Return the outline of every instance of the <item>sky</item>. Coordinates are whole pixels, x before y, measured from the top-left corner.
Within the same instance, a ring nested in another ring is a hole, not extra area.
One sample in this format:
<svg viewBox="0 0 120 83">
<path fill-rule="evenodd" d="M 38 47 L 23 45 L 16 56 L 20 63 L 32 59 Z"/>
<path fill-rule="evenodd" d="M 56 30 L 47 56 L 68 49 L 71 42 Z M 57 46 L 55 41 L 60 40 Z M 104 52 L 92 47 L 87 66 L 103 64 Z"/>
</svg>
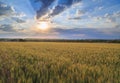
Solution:
<svg viewBox="0 0 120 83">
<path fill-rule="evenodd" d="M 0 38 L 32 38 L 51 39 L 120 39 L 120 0 L 0 0 Z"/>
</svg>

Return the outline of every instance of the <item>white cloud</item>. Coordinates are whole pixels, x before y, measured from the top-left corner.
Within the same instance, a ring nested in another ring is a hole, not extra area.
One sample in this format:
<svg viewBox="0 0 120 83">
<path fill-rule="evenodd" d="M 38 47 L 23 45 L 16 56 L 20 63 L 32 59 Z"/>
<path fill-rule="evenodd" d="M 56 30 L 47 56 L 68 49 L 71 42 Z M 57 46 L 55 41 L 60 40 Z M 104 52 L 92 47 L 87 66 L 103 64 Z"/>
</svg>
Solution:
<svg viewBox="0 0 120 83">
<path fill-rule="evenodd" d="M 100 10 L 101 10 L 105 7 L 102 6 L 97 8 L 99 9 Z"/>
<path fill-rule="evenodd" d="M 26 16 L 26 14 L 22 12 L 20 13 L 15 13 L 13 17 L 17 17 L 21 18 Z"/>
<path fill-rule="evenodd" d="M 0 17 L 3 16 L 12 16 L 14 13 L 14 7 L 8 5 L 0 2 Z"/>
</svg>

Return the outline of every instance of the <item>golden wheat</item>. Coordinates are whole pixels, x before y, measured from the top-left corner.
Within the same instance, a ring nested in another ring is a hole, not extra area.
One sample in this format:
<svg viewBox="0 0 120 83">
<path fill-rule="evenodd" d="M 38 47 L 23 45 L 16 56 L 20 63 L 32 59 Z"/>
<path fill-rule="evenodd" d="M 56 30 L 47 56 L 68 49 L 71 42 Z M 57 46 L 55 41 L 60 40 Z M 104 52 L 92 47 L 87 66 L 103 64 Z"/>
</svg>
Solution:
<svg viewBox="0 0 120 83">
<path fill-rule="evenodd" d="M 37 42 L 39 43 L 33 42 L 26 42 L 22 43 L 12 42 L 1 42 L 0 45 L 0 83 L 120 83 L 120 44 L 116 44 L 96 43 L 52 43 Z"/>
</svg>

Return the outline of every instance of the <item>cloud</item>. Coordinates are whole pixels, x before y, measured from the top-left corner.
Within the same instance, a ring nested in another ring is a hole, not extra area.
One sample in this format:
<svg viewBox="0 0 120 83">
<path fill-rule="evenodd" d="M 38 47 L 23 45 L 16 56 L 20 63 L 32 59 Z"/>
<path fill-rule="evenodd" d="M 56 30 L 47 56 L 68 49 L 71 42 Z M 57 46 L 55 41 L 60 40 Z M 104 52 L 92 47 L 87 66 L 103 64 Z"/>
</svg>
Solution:
<svg viewBox="0 0 120 83">
<path fill-rule="evenodd" d="M 107 20 L 105 21 L 108 23 L 116 23 L 118 21 L 116 20 L 120 18 L 120 12 L 118 11 L 116 12 L 115 12 L 112 14 L 110 14 L 106 13 L 103 18 Z"/>
<path fill-rule="evenodd" d="M 14 14 L 14 7 L 8 5 L 2 2 L 0 2 L 0 16 L 9 16 Z"/>
<path fill-rule="evenodd" d="M 76 12 L 76 16 L 82 16 L 86 13 L 78 9 Z"/>
<path fill-rule="evenodd" d="M 13 17 L 16 17 L 21 18 L 26 16 L 26 14 L 22 12 L 20 13 L 15 13 Z"/>
<path fill-rule="evenodd" d="M 73 34 L 73 36 L 78 37 L 86 37 L 86 34 Z"/>
<path fill-rule="evenodd" d="M 62 12 L 62 10 L 63 12 L 66 7 L 62 5 L 59 5 L 55 7 L 51 13 L 50 16 L 54 16 Z"/>
<path fill-rule="evenodd" d="M 111 40 L 112 37 L 118 39 L 120 38 L 120 28 L 114 28 L 106 29 L 108 28 L 97 29 L 83 28 L 79 28 L 67 29 L 55 28 L 51 30 L 54 32 L 60 33 L 58 34 L 61 38 L 65 38 L 72 39 L 70 38 L 75 39 L 99 39 L 97 38 L 104 39 L 109 39 L 110 38 Z"/>
<path fill-rule="evenodd" d="M 80 17 L 69 17 L 68 20 L 80 20 L 82 18 Z"/>
<path fill-rule="evenodd" d="M 2 24 L 4 25 L 0 25 L 0 30 L 6 32 L 16 32 L 16 31 L 13 27 L 12 25 L 6 24 Z"/>
<path fill-rule="evenodd" d="M 120 29 L 120 24 L 118 24 L 118 26 L 117 24 L 115 28 L 119 28 Z M 120 30 L 119 30 L 119 31 L 120 31 Z"/>
<path fill-rule="evenodd" d="M 37 9 L 36 14 L 37 12 L 37 18 L 38 20 L 40 16 L 41 18 L 41 16 L 46 14 L 48 11 L 49 6 L 56 0 L 30 0 L 32 6 L 36 11 L 36 9 L 34 8 L 38 8 Z M 41 7 L 39 8 L 36 7 L 36 3 L 37 5 L 38 7 Z M 42 6 L 38 6 L 38 5 L 40 5 Z"/>
<path fill-rule="evenodd" d="M 120 25 L 119 25 L 114 28 L 105 29 L 107 28 L 99 29 L 96 30 L 103 33 L 103 34 L 112 35 L 117 35 L 115 36 L 120 38 Z"/>
<path fill-rule="evenodd" d="M 105 7 L 102 6 L 97 9 L 100 10 L 101 10 Z"/>
<path fill-rule="evenodd" d="M 22 19 L 22 18 L 26 16 L 23 12 L 18 13 L 18 11 L 17 13 L 13 6 L 10 6 L 2 2 L 0 2 L 0 21 L 2 21 L 6 20 L 6 22 L 2 24 L 4 24 L 7 23 L 9 19 L 11 23 L 12 21 L 13 23 L 12 19 L 13 20 L 18 23 L 25 23 L 26 21 Z M 11 27 L 11 26 L 10 25 L 10 27 Z"/>
<path fill-rule="evenodd" d="M 57 2 L 58 3 L 54 4 L 56 0 L 30 0 L 31 3 L 34 8 L 37 6 L 35 4 L 37 3 L 41 5 L 38 11 L 36 11 L 37 13 L 37 17 L 36 15 L 37 19 L 39 19 L 45 15 L 47 14 L 48 17 L 52 17 L 59 14 L 65 10 L 66 9 L 75 4 L 80 2 L 82 0 L 57 0 Z M 53 12 L 50 12 L 51 11 Z"/>
<path fill-rule="evenodd" d="M 20 28 L 20 23 L 19 25 L 17 24 L 1 24 L 0 27 L 0 32 L 1 32 L 5 33 L 3 32 L 8 33 L 21 33 L 25 31 L 25 29 L 21 28 L 22 26 Z"/>
<path fill-rule="evenodd" d="M 91 17 L 90 16 L 88 20 L 89 20 L 85 26 L 84 24 L 84 27 L 95 28 L 114 28 L 119 25 L 120 25 L 119 21 L 120 17 L 120 14 L 119 11 L 112 13 L 105 13 L 105 14 Z M 86 21 L 87 21 L 87 20 L 86 19 Z"/>
<path fill-rule="evenodd" d="M 111 38 L 115 39 L 119 39 L 120 37 L 120 28 L 111 28 L 109 29 L 105 28 L 99 29 L 83 28 L 79 28 L 65 29 L 65 28 L 63 29 L 58 27 L 56 28 L 52 28 L 47 32 L 43 32 L 32 30 L 29 31 L 28 29 L 25 29 L 25 31 L 17 32 L 17 29 L 14 29 L 12 25 L 10 28 L 10 25 L 2 25 L 2 28 L 0 25 L 0 30 L 7 32 L 5 35 L 2 36 L 9 37 L 14 37 L 19 38 L 17 37 L 26 38 L 49 38 L 54 39 L 54 38 L 69 39 L 99 39 L 97 38 L 102 39 L 111 39 Z M 0 33 L 0 37 L 3 37 L 1 36 L 2 34 Z M 11 32 L 13 33 L 10 33 Z"/>
<path fill-rule="evenodd" d="M 86 13 L 78 9 L 77 11 L 76 9 L 76 12 L 74 16 L 68 16 L 68 20 L 78 20 L 83 19 L 81 17 Z"/>
<path fill-rule="evenodd" d="M 26 21 L 20 18 L 14 17 L 12 17 L 12 20 L 16 21 L 18 23 L 25 23 Z"/>
</svg>

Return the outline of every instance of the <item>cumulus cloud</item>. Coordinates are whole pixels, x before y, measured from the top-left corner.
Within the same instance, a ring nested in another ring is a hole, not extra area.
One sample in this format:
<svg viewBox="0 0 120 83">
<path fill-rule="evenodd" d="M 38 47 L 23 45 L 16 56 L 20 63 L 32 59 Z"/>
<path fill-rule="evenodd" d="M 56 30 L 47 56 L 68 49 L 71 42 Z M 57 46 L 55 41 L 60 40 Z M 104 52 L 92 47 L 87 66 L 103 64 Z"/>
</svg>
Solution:
<svg viewBox="0 0 120 83">
<path fill-rule="evenodd" d="M 8 5 L 2 2 L 0 2 L 0 17 L 1 19 L 0 20 L 6 20 L 10 19 L 12 23 L 12 20 L 18 23 L 25 23 L 25 20 L 21 19 L 26 16 L 23 12 L 20 13 L 16 12 L 16 11 L 13 6 Z"/>
<path fill-rule="evenodd" d="M 31 3 L 34 8 L 37 6 L 34 4 L 39 3 L 41 5 L 38 11 L 36 11 L 37 13 L 37 19 L 39 19 L 43 16 L 47 14 L 48 14 L 48 17 L 52 17 L 59 14 L 64 11 L 64 10 L 68 8 L 76 3 L 78 3 L 82 0 L 30 0 Z M 57 2 L 55 5 L 54 2 L 57 1 Z M 53 12 L 50 12 L 51 11 Z"/>
<path fill-rule="evenodd" d="M 18 23 L 25 23 L 26 21 L 20 18 L 12 17 L 12 20 L 16 21 Z"/>
<path fill-rule="evenodd" d="M 120 25 L 120 23 L 118 21 L 120 18 L 120 14 L 117 10 L 117 12 L 111 13 L 106 13 L 101 16 L 97 16 L 89 17 L 90 21 L 91 22 L 86 25 L 87 27 L 98 28 L 114 28 L 119 25 Z"/>
<path fill-rule="evenodd" d="M 113 15 L 117 17 L 120 17 L 120 11 L 117 11 L 116 13 L 115 11 Z"/>
<path fill-rule="evenodd" d="M 97 9 L 100 10 L 101 10 L 105 7 L 102 6 Z"/>
<path fill-rule="evenodd" d="M 104 10 L 104 6 L 98 6 L 94 8 L 94 11 L 100 11 Z"/>
<path fill-rule="evenodd" d="M 0 30 L 1 32 L 14 33 L 21 33 L 25 31 L 25 29 L 21 28 L 19 28 L 17 24 L 1 24 L 0 26 Z M 20 25 L 19 24 L 19 26 L 20 26 Z M 21 27 L 22 27 L 22 26 L 21 25 Z"/>
<path fill-rule="evenodd" d="M 76 10 L 76 12 L 74 16 L 68 16 L 68 19 L 71 20 L 80 20 L 81 18 L 81 17 L 86 13 L 80 10 Z"/>
<path fill-rule="evenodd" d="M 4 25 L 0 25 L 0 30 L 6 32 L 16 32 L 16 31 L 12 25 L 6 24 L 2 24 Z"/>
<path fill-rule="evenodd" d="M 105 18 L 107 23 L 115 23 L 116 21 L 116 19 L 120 18 L 120 12 L 116 12 L 112 14 L 110 14 L 106 13 L 103 18 Z"/>
<path fill-rule="evenodd" d="M 15 10 L 14 11 L 14 7 L 8 5 L 2 2 L 0 2 L 0 16 L 6 16 L 13 15 Z"/>
<path fill-rule="evenodd" d="M 26 14 L 22 12 L 20 13 L 15 13 L 13 17 L 16 17 L 21 18 L 26 16 Z"/>
<path fill-rule="evenodd" d="M 77 10 L 76 12 L 76 16 L 82 16 L 86 13 L 80 10 Z"/>
</svg>

